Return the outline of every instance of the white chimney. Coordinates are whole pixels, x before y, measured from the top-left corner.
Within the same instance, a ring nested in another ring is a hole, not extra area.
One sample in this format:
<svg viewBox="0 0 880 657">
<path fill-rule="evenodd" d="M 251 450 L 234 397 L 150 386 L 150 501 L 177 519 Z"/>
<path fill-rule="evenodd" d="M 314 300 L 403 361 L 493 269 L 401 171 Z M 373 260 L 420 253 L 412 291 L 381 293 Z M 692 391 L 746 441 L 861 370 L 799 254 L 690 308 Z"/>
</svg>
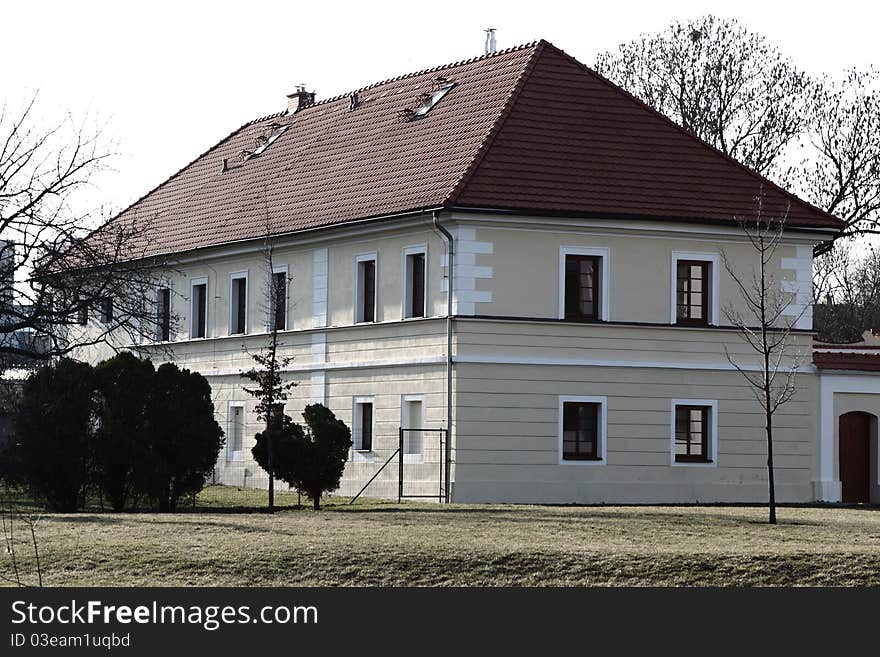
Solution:
<svg viewBox="0 0 880 657">
<path fill-rule="evenodd" d="M 288 113 L 291 114 L 295 113 L 306 106 L 314 103 L 315 97 L 315 92 L 307 92 L 304 84 L 298 85 L 293 93 L 287 95 L 288 103 Z"/>
<path fill-rule="evenodd" d="M 485 30 L 486 34 L 485 49 L 485 54 L 490 54 L 496 52 L 496 35 L 495 37 L 496 29 L 494 28 L 488 28 Z"/>
</svg>

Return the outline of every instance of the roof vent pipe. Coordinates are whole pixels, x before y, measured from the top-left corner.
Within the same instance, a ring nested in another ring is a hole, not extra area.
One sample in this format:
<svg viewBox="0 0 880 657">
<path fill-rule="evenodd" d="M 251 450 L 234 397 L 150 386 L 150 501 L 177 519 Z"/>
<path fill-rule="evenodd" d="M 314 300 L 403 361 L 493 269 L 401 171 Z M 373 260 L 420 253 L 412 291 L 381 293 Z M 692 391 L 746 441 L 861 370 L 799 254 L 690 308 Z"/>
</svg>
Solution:
<svg viewBox="0 0 880 657">
<path fill-rule="evenodd" d="M 485 55 L 491 54 L 496 52 L 496 28 L 488 28 L 484 30 L 486 34 L 485 47 Z"/>
<path fill-rule="evenodd" d="M 306 106 L 314 103 L 315 99 L 315 92 L 307 92 L 304 84 L 298 85 L 293 93 L 287 95 L 288 103 L 288 113 L 293 114 L 302 109 Z"/>
</svg>

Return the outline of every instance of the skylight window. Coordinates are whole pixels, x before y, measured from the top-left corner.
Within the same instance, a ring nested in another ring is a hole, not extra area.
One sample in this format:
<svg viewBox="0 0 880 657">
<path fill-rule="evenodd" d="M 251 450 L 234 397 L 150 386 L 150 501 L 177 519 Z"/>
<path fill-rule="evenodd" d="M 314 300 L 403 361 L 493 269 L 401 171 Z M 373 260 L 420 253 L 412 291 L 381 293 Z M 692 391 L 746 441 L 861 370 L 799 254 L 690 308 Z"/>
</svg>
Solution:
<svg viewBox="0 0 880 657">
<path fill-rule="evenodd" d="M 438 86 L 436 90 L 429 94 L 426 94 L 422 103 L 412 114 L 411 120 L 417 120 L 424 117 L 456 84 L 453 82 L 444 82 Z"/>
<path fill-rule="evenodd" d="M 278 126 L 276 123 L 269 127 L 274 128 L 268 136 L 262 134 L 258 139 L 258 144 L 254 151 L 246 158 L 249 159 L 258 156 L 262 153 L 282 134 L 288 129 L 289 125 Z"/>
</svg>

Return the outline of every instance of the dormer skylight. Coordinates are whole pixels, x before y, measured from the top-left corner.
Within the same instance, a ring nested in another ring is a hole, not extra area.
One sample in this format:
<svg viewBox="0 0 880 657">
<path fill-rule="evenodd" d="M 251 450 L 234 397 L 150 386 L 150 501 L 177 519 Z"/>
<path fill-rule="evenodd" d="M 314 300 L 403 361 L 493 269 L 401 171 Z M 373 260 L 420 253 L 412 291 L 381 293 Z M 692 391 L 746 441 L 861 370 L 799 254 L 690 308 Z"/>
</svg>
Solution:
<svg viewBox="0 0 880 657">
<path fill-rule="evenodd" d="M 282 134 L 288 129 L 289 125 L 281 125 L 274 123 L 269 126 L 272 131 L 268 135 L 264 134 L 260 135 L 256 138 L 257 142 L 257 145 L 253 151 L 248 155 L 246 159 L 251 159 L 258 156 L 262 153 Z"/>
<path fill-rule="evenodd" d="M 413 111 L 410 120 L 417 120 L 422 118 L 430 112 L 433 108 L 452 88 L 456 86 L 455 82 L 445 80 L 441 78 L 435 81 L 439 84 L 434 91 L 423 95 L 421 105 Z"/>
</svg>

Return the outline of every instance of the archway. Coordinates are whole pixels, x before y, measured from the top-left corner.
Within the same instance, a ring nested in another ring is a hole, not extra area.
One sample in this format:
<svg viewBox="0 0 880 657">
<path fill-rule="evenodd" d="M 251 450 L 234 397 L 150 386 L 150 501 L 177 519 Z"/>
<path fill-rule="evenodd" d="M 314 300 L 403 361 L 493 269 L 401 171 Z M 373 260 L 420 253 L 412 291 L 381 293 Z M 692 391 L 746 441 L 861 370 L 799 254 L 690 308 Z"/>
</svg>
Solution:
<svg viewBox="0 0 880 657">
<path fill-rule="evenodd" d="M 842 489 L 842 502 L 847 503 L 868 503 L 870 499 L 870 455 L 871 422 L 874 416 L 864 412 L 856 411 L 843 414 L 839 418 L 839 472 Z"/>
</svg>

